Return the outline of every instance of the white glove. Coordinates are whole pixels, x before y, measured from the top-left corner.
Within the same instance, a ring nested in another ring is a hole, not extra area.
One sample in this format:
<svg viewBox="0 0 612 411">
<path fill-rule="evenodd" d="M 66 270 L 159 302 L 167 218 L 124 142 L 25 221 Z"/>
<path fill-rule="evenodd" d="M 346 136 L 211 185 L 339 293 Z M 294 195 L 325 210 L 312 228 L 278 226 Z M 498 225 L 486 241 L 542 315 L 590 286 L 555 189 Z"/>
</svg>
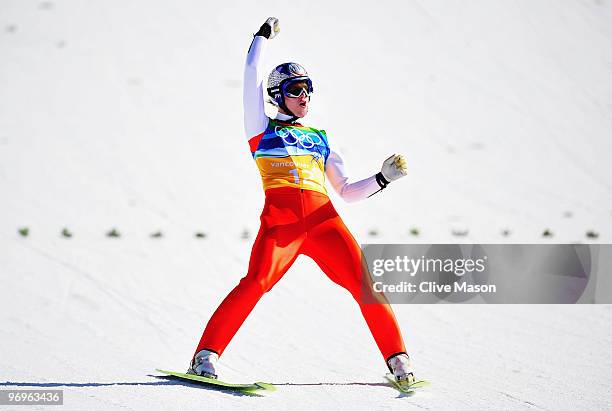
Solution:
<svg viewBox="0 0 612 411">
<path fill-rule="evenodd" d="M 384 161 L 381 170 L 382 175 L 387 181 L 391 182 L 400 178 L 407 175 L 407 163 L 403 155 L 399 154 L 393 154 Z"/>
<path fill-rule="evenodd" d="M 258 32 L 254 35 L 258 36 L 262 36 L 268 39 L 274 38 L 280 31 L 279 20 L 274 17 L 269 17 L 260 28 Z"/>
</svg>

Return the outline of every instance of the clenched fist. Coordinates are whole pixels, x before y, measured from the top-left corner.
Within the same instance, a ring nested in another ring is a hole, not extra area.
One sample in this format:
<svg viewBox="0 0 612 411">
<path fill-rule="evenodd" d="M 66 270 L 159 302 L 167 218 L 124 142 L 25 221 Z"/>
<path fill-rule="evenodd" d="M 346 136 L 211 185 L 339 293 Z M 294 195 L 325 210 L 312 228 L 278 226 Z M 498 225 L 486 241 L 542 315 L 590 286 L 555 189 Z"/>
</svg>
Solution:
<svg viewBox="0 0 612 411">
<path fill-rule="evenodd" d="M 254 36 L 261 36 L 270 39 L 274 38 L 280 31 L 279 20 L 274 17 L 269 17 L 262 25 L 259 30 Z"/>
<path fill-rule="evenodd" d="M 382 175 L 387 181 L 391 182 L 400 178 L 407 174 L 407 164 L 406 160 L 404 156 L 400 154 L 393 154 L 384 161 L 381 170 Z"/>
</svg>

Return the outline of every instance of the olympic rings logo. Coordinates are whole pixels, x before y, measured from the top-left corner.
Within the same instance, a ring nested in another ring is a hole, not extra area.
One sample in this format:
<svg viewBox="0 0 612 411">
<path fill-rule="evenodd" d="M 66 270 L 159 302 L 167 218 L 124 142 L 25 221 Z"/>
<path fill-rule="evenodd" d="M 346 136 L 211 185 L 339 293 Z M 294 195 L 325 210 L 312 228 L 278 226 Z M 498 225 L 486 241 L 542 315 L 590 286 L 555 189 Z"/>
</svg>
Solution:
<svg viewBox="0 0 612 411">
<path fill-rule="evenodd" d="M 305 132 L 301 130 L 294 128 L 288 128 L 280 126 L 275 126 L 275 134 L 282 138 L 282 139 L 286 145 L 298 145 L 306 149 L 312 148 L 316 145 L 319 145 L 323 143 L 322 139 L 317 133 L 311 132 Z"/>
</svg>

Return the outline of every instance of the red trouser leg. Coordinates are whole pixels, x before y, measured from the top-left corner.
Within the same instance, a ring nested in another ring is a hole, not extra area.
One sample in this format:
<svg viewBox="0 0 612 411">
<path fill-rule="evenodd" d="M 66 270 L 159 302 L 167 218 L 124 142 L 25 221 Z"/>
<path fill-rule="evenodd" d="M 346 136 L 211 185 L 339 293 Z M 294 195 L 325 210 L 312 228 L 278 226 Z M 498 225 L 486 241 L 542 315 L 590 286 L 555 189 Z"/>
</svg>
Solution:
<svg viewBox="0 0 612 411">
<path fill-rule="evenodd" d="M 326 219 L 309 228 L 307 238 L 303 245 L 302 252 L 312 258 L 326 274 L 330 279 L 349 291 L 359 305 L 364 318 L 379 349 L 385 360 L 395 354 L 406 351 L 399 327 L 392 309 L 383 294 L 374 292 L 370 285 L 367 264 L 363 258 L 361 249 L 341 219 L 337 214 L 330 203 L 317 209 L 328 208 Z"/>
<path fill-rule="evenodd" d="M 300 215 L 300 196 L 284 194 L 282 190 L 268 190 L 266 194 L 266 200 L 261 217 L 261 225 L 251 252 L 248 272 L 217 308 L 206 327 L 194 354 L 203 349 L 213 350 L 221 355 L 248 315 L 265 292 L 269 291 L 286 272 L 298 256 L 301 245 L 305 238 L 303 220 Z M 273 193 L 280 191 L 280 195 Z"/>
<path fill-rule="evenodd" d="M 369 286 L 364 287 L 364 270 L 368 269 L 362 258 L 361 249 L 336 212 L 327 196 L 313 191 L 288 188 L 266 190 L 266 202 L 261 217 L 261 227 L 252 249 L 248 273 L 223 301 L 210 319 L 194 354 L 203 349 L 213 350 L 221 355 L 237 331 L 264 293 L 270 290 L 287 271 L 300 253 L 311 257 L 329 277 L 333 281 L 348 290 L 358 303 L 365 320 L 384 358 L 406 350 L 393 311 L 382 294 L 376 293 Z M 376 301 L 376 304 L 366 304 L 365 301 Z"/>
</svg>

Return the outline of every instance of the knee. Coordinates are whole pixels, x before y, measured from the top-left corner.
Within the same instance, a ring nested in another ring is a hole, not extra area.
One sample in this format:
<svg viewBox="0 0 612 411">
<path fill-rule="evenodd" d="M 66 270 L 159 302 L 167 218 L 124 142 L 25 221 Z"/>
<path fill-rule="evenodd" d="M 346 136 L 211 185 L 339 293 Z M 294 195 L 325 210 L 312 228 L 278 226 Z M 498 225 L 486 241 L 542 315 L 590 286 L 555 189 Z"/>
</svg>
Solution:
<svg viewBox="0 0 612 411">
<path fill-rule="evenodd" d="M 355 298 L 360 304 L 389 304 L 384 293 L 375 290 L 372 283 L 364 283 L 360 288 Z"/>
<path fill-rule="evenodd" d="M 363 295 L 364 289 L 361 283 L 352 279 L 348 280 L 345 279 L 344 281 L 337 282 L 338 284 L 351 294 L 354 299 L 359 301 Z"/>
<path fill-rule="evenodd" d="M 271 289 L 273 285 L 265 278 L 255 275 L 247 275 L 241 279 L 239 286 L 248 290 L 253 293 L 260 295 L 260 296 L 267 292 Z"/>
<path fill-rule="evenodd" d="M 375 290 L 372 283 L 363 279 L 355 280 L 348 283 L 343 284 L 344 287 L 352 296 L 359 304 L 374 304 L 385 303 L 386 301 L 384 294 Z"/>
</svg>

